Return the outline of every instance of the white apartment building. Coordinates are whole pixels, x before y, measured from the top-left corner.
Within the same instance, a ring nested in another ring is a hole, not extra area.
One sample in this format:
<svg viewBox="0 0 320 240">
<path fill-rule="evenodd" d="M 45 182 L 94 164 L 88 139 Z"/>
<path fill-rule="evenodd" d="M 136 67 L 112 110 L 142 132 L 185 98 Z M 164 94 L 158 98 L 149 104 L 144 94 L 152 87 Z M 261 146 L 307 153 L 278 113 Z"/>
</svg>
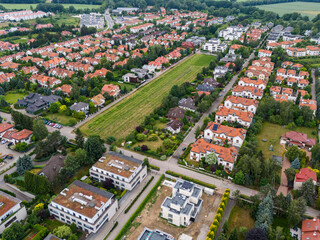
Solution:
<svg viewBox="0 0 320 240">
<path fill-rule="evenodd" d="M 201 198 L 203 189 L 191 182 L 183 180 L 178 180 L 172 190 L 172 197 L 166 197 L 161 206 L 161 217 L 167 219 L 169 223 L 171 223 L 177 226 L 188 226 L 191 222 L 195 221 L 195 219 L 201 208 L 203 200 Z"/>
<path fill-rule="evenodd" d="M 13 222 L 18 222 L 26 218 L 27 216 L 27 212 L 25 206 L 21 205 L 22 201 L 8 194 L 1 191 L 0 192 L 0 234 L 2 234 L 4 230 L 10 226 Z"/>
<path fill-rule="evenodd" d="M 212 38 L 214 39 L 210 39 L 207 43 L 204 44 L 202 48 L 203 48 L 203 50 L 211 52 L 224 52 L 227 48 L 227 44 L 223 43 L 221 43 L 220 39 L 216 38 Z"/>
<path fill-rule="evenodd" d="M 236 40 L 237 40 L 249 29 L 246 27 L 231 26 L 225 29 L 220 31 L 218 35 L 218 37 L 221 37 L 225 39 L 226 40 L 231 40 L 229 41 Z"/>
<path fill-rule="evenodd" d="M 95 13 L 91 13 L 89 14 L 85 14 L 81 15 L 80 26 L 80 27 L 84 26 L 89 27 L 93 27 L 99 29 L 105 28 L 104 27 L 105 23 L 105 19 L 103 15 Z"/>
<path fill-rule="evenodd" d="M 102 226 L 102 225 L 110 220 L 116 212 L 118 208 L 118 200 L 114 198 L 113 194 L 77 180 L 60 192 L 51 202 L 48 207 L 51 215 L 57 219 L 67 224 L 75 223 L 78 228 L 89 233 L 96 233 Z"/>
<path fill-rule="evenodd" d="M 113 180 L 113 184 L 118 188 L 122 190 L 126 189 L 130 191 L 134 189 L 134 187 L 138 185 L 147 175 L 147 167 L 143 165 L 143 161 L 114 152 L 108 152 L 105 156 L 101 157 L 90 169 L 90 177 L 98 181 L 102 182 L 109 178 Z"/>
</svg>

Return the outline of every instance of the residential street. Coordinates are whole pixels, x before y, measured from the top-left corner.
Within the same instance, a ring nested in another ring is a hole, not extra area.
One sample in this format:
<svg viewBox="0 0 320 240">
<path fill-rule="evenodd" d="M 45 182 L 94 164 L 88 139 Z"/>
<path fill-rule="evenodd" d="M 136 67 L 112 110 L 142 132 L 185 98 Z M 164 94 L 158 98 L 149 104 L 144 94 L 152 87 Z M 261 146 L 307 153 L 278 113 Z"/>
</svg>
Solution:
<svg viewBox="0 0 320 240">
<path fill-rule="evenodd" d="M 108 29 L 112 29 L 113 25 L 114 25 L 114 21 L 112 19 L 110 15 L 109 9 L 108 7 L 105 11 L 104 15 L 105 17 L 106 22 L 107 22 Z"/>
</svg>

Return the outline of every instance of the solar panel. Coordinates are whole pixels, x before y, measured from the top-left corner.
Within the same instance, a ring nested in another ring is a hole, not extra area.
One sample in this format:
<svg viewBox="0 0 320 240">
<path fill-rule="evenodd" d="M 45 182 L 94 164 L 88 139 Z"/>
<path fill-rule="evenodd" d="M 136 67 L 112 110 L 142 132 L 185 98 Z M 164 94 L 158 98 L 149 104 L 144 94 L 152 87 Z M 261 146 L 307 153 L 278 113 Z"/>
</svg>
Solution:
<svg viewBox="0 0 320 240">
<path fill-rule="evenodd" d="M 214 124 L 213 129 L 213 131 L 216 131 L 218 128 L 218 124 Z"/>
</svg>

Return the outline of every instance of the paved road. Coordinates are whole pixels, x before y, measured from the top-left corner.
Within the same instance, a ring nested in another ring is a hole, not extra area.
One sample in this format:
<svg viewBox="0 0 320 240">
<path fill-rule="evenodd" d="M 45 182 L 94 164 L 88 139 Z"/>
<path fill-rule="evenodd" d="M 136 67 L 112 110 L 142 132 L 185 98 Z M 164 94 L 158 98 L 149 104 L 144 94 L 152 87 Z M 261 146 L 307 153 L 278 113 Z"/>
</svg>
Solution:
<svg viewBox="0 0 320 240">
<path fill-rule="evenodd" d="M 110 15 L 109 8 L 108 7 L 105 11 L 105 14 L 104 14 L 106 22 L 107 22 L 108 29 L 112 29 L 114 24 L 114 22 L 111 17 Z"/>
</svg>

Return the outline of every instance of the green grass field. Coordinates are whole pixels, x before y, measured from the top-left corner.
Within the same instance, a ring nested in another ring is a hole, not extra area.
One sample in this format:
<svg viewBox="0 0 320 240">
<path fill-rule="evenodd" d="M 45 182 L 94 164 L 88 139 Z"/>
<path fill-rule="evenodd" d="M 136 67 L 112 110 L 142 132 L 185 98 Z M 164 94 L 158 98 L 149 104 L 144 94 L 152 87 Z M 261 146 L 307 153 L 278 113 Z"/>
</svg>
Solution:
<svg viewBox="0 0 320 240">
<path fill-rule="evenodd" d="M 285 14 L 290 13 L 296 12 L 301 14 L 303 16 L 307 16 L 311 19 L 315 17 L 318 14 L 320 14 L 320 3 L 314 2 L 292 2 L 288 3 L 284 3 L 272 4 L 255 6 L 263 10 L 275 12 L 281 16 Z"/>
<path fill-rule="evenodd" d="M 262 150 L 263 153 L 266 158 L 271 158 L 273 154 L 274 155 L 282 156 L 283 152 L 285 151 L 284 147 L 280 144 L 280 136 L 291 130 L 288 129 L 276 124 L 268 123 L 270 122 L 264 122 L 263 125 L 261 132 L 257 135 L 258 145 L 258 151 Z M 318 136 L 312 135 L 312 131 L 316 131 L 316 128 L 297 127 L 294 131 L 301 132 L 307 134 L 309 138 L 314 138 L 315 140 Z M 271 144 L 272 144 L 274 151 L 270 151 L 269 148 Z M 268 141 L 264 142 L 263 143 L 262 139 L 266 139 Z"/>
<path fill-rule="evenodd" d="M 71 116 L 67 116 L 63 114 L 59 113 L 55 113 L 57 114 L 47 114 L 46 117 L 47 118 L 51 120 L 52 121 L 57 122 L 61 124 L 66 125 L 70 124 L 70 120 L 73 119 L 77 121 L 77 119 L 76 119 Z"/>
<path fill-rule="evenodd" d="M 239 240 L 243 240 L 244 239 L 239 232 L 240 227 L 245 227 L 249 230 L 253 228 L 254 226 L 254 219 L 252 219 L 250 215 L 250 211 L 244 208 L 240 208 L 240 207 L 236 205 L 231 211 L 228 221 L 228 228 L 230 232 L 236 227 L 239 235 Z"/>
<path fill-rule="evenodd" d="M 161 101 L 169 92 L 173 85 L 179 85 L 185 82 L 190 82 L 194 80 L 197 74 L 201 71 L 204 66 L 208 66 L 212 56 L 196 54 L 173 68 L 134 93 L 120 102 L 105 111 L 83 125 L 80 128 L 83 133 L 87 135 L 97 134 L 104 138 L 108 136 L 113 136 L 119 139 L 123 139 L 137 126 L 144 120 L 145 116 L 149 115 L 155 108 L 161 105 Z"/>
<path fill-rule="evenodd" d="M 5 96 L 5 100 L 10 104 L 14 104 L 16 103 L 18 99 L 22 99 L 23 97 L 27 95 L 28 94 L 18 93 L 7 93 Z"/>
<path fill-rule="evenodd" d="M 37 4 L 16 4 L 4 3 L 0 3 L 0 5 L 1 5 L 7 9 L 10 10 L 14 9 L 19 10 L 23 10 L 27 9 L 28 11 L 31 7 L 34 9 L 36 8 Z M 75 7 L 75 9 L 87 9 L 85 8 L 93 9 L 93 8 L 95 9 L 100 7 L 100 5 L 81 4 L 62 4 L 65 8 L 69 8 L 71 6 Z"/>
</svg>

